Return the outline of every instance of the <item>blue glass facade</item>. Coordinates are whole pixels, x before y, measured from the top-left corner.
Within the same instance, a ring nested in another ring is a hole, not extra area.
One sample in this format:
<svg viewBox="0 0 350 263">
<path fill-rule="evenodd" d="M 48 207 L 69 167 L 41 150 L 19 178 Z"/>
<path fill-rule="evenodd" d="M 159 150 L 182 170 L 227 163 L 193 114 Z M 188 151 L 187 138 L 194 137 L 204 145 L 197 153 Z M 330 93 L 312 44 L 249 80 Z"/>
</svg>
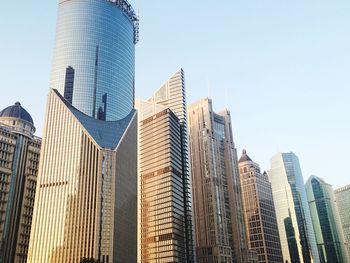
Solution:
<svg viewBox="0 0 350 263">
<path fill-rule="evenodd" d="M 289 263 L 320 263 L 309 207 L 302 174 L 298 158 L 295 154 L 291 153 L 280 153 L 275 155 L 271 160 L 271 168 L 269 171 L 269 178 L 271 182 L 276 212 L 281 244 L 284 262 Z"/>
<path fill-rule="evenodd" d="M 317 245 L 321 263 L 326 263 L 330 262 L 335 263 L 347 263 L 349 259 L 348 258 L 345 242 L 338 209 L 334 192 L 331 185 L 328 184 L 320 178 L 312 175 L 306 184 L 307 196 L 315 232 Z"/>
<path fill-rule="evenodd" d="M 106 0 L 73 0 L 65 1 L 61 0 L 59 4 L 55 47 L 50 88 L 56 89 L 64 96 L 66 80 L 66 73 L 68 68 L 74 71 L 74 79 L 68 80 L 74 83 L 72 93 L 72 105 L 84 113 L 95 118 L 105 115 L 105 120 L 110 121 L 118 120 L 128 116 L 134 105 L 135 41 L 134 22 L 120 5 Z"/>
</svg>

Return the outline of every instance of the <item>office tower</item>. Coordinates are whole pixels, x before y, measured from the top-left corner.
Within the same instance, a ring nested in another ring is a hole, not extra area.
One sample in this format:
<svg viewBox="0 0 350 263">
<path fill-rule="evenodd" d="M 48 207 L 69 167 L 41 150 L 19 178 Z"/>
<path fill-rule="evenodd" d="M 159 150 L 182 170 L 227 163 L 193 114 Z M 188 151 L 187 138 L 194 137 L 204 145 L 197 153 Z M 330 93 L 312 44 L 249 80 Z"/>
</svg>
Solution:
<svg viewBox="0 0 350 263">
<path fill-rule="evenodd" d="M 214 113 L 212 105 L 212 101 L 207 98 L 189 106 L 188 111 L 191 159 L 191 168 L 193 187 L 193 200 L 195 223 L 196 247 L 197 262 L 247 262 L 247 245 L 244 220 L 236 149 L 233 140 L 230 116 L 230 112 L 226 110 L 220 113 Z"/>
<path fill-rule="evenodd" d="M 137 18 L 130 5 L 124 0 L 113 1 L 101 0 L 61 0 L 59 4 L 55 51 L 52 71 L 51 88 L 47 101 L 42 150 L 42 157 L 39 164 L 38 185 L 34 208 L 32 233 L 30 239 L 28 262 L 75 262 L 94 260 L 105 263 L 112 262 L 137 262 L 137 117 L 134 108 L 134 45 L 137 41 Z"/>
<path fill-rule="evenodd" d="M 279 235 L 278 230 L 275 210 L 272 193 L 271 184 L 268 179 L 267 172 L 261 173 L 259 165 L 253 161 L 247 154 L 246 150 L 244 150 L 239 160 L 239 168 L 243 202 L 244 214 L 247 235 L 248 245 L 250 249 L 256 251 L 258 255 L 258 263 L 264 263 L 283 262 Z"/>
<path fill-rule="evenodd" d="M 61 95 L 65 97 L 67 101 L 79 110 L 87 115 L 97 119 L 112 121 L 118 120 L 127 116 L 133 108 L 134 102 L 135 46 L 138 40 L 138 20 L 130 4 L 125 0 L 59 0 L 55 45 L 54 51 L 50 85 L 50 89 L 57 89 Z"/>
<path fill-rule="evenodd" d="M 268 172 L 272 188 L 273 196 L 277 218 L 278 227 L 282 249 L 283 259 L 285 263 L 299 263 L 320 262 L 316 244 L 315 237 L 303 179 L 298 157 L 293 152 L 288 153 L 279 153 L 271 158 L 271 168 Z"/>
<path fill-rule="evenodd" d="M 0 112 L 0 200 L 0 262 L 26 262 L 30 235 L 36 185 L 41 142 L 40 138 L 34 136 L 35 128 L 32 118 L 28 112 L 23 108 L 18 101 L 15 104 L 6 108 Z"/>
<path fill-rule="evenodd" d="M 335 192 L 338 209 L 340 216 L 341 221 L 344 235 L 348 252 L 349 257 L 350 255 L 350 185 L 343 187 L 336 190 Z"/>
<path fill-rule="evenodd" d="M 334 192 L 332 186 L 330 185 L 320 178 L 316 176 L 311 176 L 305 185 L 309 204 L 312 221 L 314 229 L 318 251 L 321 263 L 331 262 L 334 263 L 348 263 L 350 259 L 347 253 L 341 222 Z"/>
<path fill-rule="evenodd" d="M 193 240 L 191 180 L 189 170 L 188 147 L 186 111 L 185 82 L 184 71 L 180 69 L 146 102 L 138 102 L 139 120 L 139 149 L 140 203 L 140 262 L 194 262 L 194 249 Z"/>
</svg>

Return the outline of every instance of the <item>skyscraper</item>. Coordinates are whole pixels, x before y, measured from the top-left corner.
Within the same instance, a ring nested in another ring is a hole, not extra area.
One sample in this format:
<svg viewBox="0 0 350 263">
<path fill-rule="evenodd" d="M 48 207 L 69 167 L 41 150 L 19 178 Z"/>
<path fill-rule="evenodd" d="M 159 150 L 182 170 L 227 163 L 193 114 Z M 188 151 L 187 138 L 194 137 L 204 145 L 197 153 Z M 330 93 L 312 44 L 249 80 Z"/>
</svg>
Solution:
<svg viewBox="0 0 350 263">
<path fill-rule="evenodd" d="M 52 70 L 51 87 L 47 102 L 41 159 L 39 167 L 37 194 L 35 201 L 32 232 L 29 245 L 28 262 L 38 263 L 45 262 L 79 262 L 85 259 L 92 259 L 101 262 L 136 262 L 137 258 L 137 117 L 134 108 L 134 45 L 137 41 L 138 20 L 130 4 L 124 0 L 74 0 L 66 1 L 60 0 L 59 4 L 55 51 Z"/>
<path fill-rule="evenodd" d="M 58 90 L 60 94 L 66 98 L 69 103 L 85 114 L 94 118 L 110 121 L 118 120 L 127 116 L 133 108 L 134 102 L 135 46 L 138 40 L 138 20 L 130 4 L 125 0 L 59 0 L 56 36 L 51 77 L 50 88 Z"/>
<path fill-rule="evenodd" d="M 350 255 L 350 185 L 343 187 L 336 190 L 335 192 L 338 209 L 340 216 L 341 221 L 344 235 L 348 252 L 349 257 Z"/>
<path fill-rule="evenodd" d="M 247 245 L 244 220 L 236 149 L 233 140 L 230 116 L 230 113 L 226 110 L 220 113 L 214 113 L 212 105 L 212 101 L 206 98 L 189 106 L 188 113 L 190 141 L 191 161 L 191 169 L 193 185 L 193 197 L 195 224 L 197 262 L 247 262 Z"/>
<path fill-rule="evenodd" d="M 26 262 L 30 235 L 36 185 L 41 142 L 40 138 L 34 136 L 35 128 L 32 118 L 28 112 L 23 108 L 18 101 L 15 104 L 6 108 L 0 112 L 0 200 L 0 262 Z"/>
<path fill-rule="evenodd" d="M 307 196 L 310 208 L 311 216 L 315 232 L 316 240 L 321 263 L 331 262 L 334 263 L 348 263 L 350 260 L 346 249 L 344 237 L 338 209 L 336 202 L 335 195 L 332 186 L 328 184 L 323 180 L 316 176 L 311 176 L 306 183 L 306 188 Z"/>
<path fill-rule="evenodd" d="M 316 244 L 315 237 L 303 179 L 298 157 L 293 152 L 288 153 L 279 153 L 271 158 L 271 168 L 268 172 L 272 188 L 273 196 L 276 212 L 283 257 L 284 262 L 289 263 L 299 263 L 320 262 Z"/>
<path fill-rule="evenodd" d="M 259 165 L 251 160 L 251 159 L 247 154 L 245 149 L 242 154 L 239 160 L 239 167 L 243 201 L 244 215 L 247 232 L 247 237 L 249 248 L 257 252 L 259 263 L 283 263 L 283 260 L 278 230 L 275 210 L 272 193 L 271 184 L 268 179 L 267 172 L 261 173 Z"/>
<path fill-rule="evenodd" d="M 194 262 L 194 249 L 193 238 L 191 180 L 189 168 L 188 139 L 186 113 L 185 79 L 184 71 L 180 69 L 146 102 L 138 102 L 138 108 L 140 117 L 139 130 L 139 171 L 141 184 L 140 189 L 140 258 L 141 262 Z"/>
</svg>

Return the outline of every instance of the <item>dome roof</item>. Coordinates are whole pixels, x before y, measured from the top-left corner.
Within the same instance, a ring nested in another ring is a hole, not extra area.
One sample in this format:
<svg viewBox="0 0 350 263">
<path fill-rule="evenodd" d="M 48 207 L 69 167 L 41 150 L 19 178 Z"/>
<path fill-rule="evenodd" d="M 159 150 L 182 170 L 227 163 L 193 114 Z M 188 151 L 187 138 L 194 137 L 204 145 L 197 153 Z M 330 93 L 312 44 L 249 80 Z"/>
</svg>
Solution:
<svg viewBox="0 0 350 263">
<path fill-rule="evenodd" d="M 34 123 L 32 118 L 30 114 L 23 108 L 19 102 L 16 102 L 15 104 L 4 109 L 0 112 L 0 118 L 4 117 L 17 118 L 26 121 L 30 123 L 34 126 Z"/>
</svg>

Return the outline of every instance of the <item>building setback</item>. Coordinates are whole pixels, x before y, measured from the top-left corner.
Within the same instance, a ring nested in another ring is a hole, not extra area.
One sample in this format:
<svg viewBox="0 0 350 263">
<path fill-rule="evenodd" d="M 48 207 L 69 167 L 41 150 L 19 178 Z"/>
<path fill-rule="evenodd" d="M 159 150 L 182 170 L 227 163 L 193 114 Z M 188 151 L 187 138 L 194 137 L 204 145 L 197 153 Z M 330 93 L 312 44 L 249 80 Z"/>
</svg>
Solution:
<svg viewBox="0 0 350 263">
<path fill-rule="evenodd" d="M 49 96 L 47 100 L 46 113 L 43 136 L 42 155 L 39 166 L 37 194 L 35 200 L 33 216 L 33 226 L 29 244 L 28 263 L 63 262 L 79 263 L 83 261 L 137 263 L 137 116 L 134 108 L 134 52 L 138 30 L 138 20 L 130 4 L 125 0 L 59 0 L 56 37 Z"/>
<path fill-rule="evenodd" d="M 248 254 L 242 203 L 236 151 L 233 140 L 230 116 L 229 111 L 224 111 L 218 114 L 213 111 L 211 99 L 204 99 L 189 106 L 188 113 L 190 141 L 191 161 L 191 169 L 193 185 L 193 197 L 195 224 L 197 262 L 201 263 L 208 262 L 248 262 Z"/>
<path fill-rule="evenodd" d="M 153 97 L 146 102 L 137 102 L 137 107 L 139 114 L 139 146 L 140 210 L 140 227 L 139 240 L 140 262 L 195 262 L 193 240 L 191 185 L 189 169 L 185 88 L 184 71 L 180 69 L 157 91 Z"/>
<path fill-rule="evenodd" d="M 30 235 L 35 194 L 40 153 L 41 139 L 34 135 L 35 129 L 33 121 L 28 112 L 17 102 L 15 105 L 8 107 L 0 112 L 0 203 L 0 262 L 26 262 Z"/>
<path fill-rule="evenodd" d="M 302 174 L 298 158 L 293 152 L 288 153 L 279 153 L 271 158 L 271 168 L 268 173 L 272 188 L 273 195 L 281 244 L 284 263 L 316 263 L 320 262 L 308 203 Z"/>
<path fill-rule="evenodd" d="M 341 221 L 346 244 L 348 252 L 349 257 L 350 255 L 350 185 L 343 187 L 336 190 L 335 192 L 338 209 L 340 216 Z"/>
<path fill-rule="evenodd" d="M 332 186 L 328 184 L 323 180 L 316 176 L 311 176 L 306 183 L 306 190 L 313 224 L 315 232 L 316 240 L 321 263 L 325 263 L 329 262 L 336 263 L 350 263 L 348 254 L 346 249 L 342 226 L 340 220 L 339 212 L 336 203 L 335 195 Z"/>
<path fill-rule="evenodd" d="M 272 193 L 271 185 L 266 172 L 262 173 L 261 174 L 259 165 L 252 161 L 244 149 L 242 155 L 239 160 L 239 168 L 243 202 L 244 214 L 245 222 L 247 230 L 247 237 L 249 248 L 257 252 L 259 263 L 283 263 L 280 241 L 278 230 L 275 210 Z"/>
</svg>

